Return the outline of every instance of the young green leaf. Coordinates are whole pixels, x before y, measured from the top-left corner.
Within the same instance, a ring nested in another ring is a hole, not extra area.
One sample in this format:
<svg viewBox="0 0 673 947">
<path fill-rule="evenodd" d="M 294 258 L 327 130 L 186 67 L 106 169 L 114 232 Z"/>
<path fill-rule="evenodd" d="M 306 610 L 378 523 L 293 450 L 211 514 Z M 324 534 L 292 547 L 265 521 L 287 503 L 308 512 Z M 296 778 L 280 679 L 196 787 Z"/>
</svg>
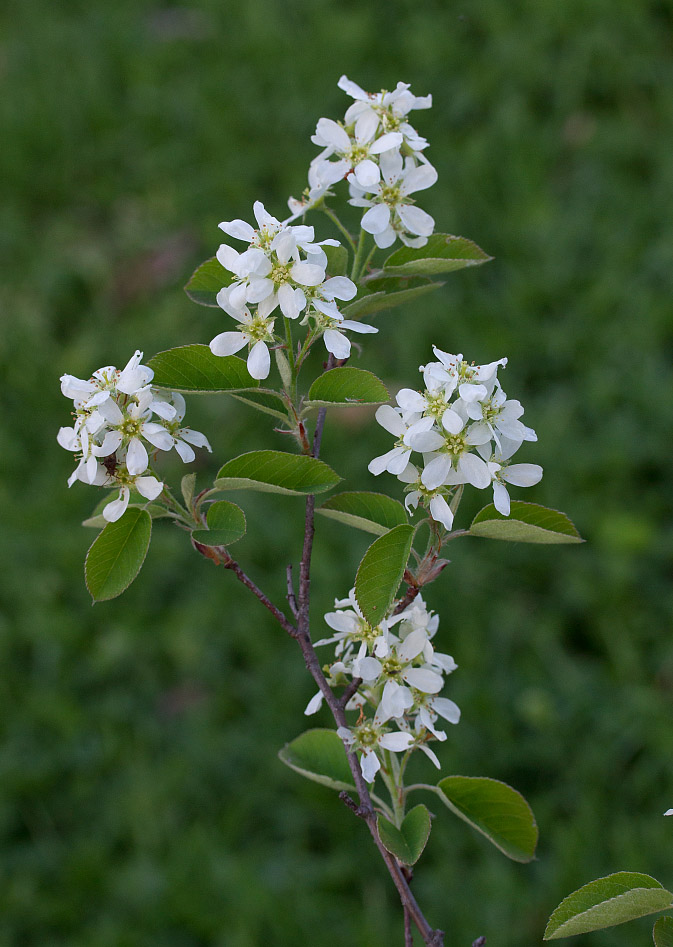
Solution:
<svg viewBox="0 0 673 947">
<path fill-rule="evenodd" d="M 346 275 L 348 267 L 348 250 L 343 246 L 332 246 L 325 244 L 322 248 L 327 258 L 327 272 L 330 277 Z"/>
<path fill-rule="evenodd" d="M 309 390 L 307 407 L 365 404 L 380 404 L 388 401 L 389 395 L 384 384 L 371 372 L 349 366 L 335 368 L 325 372 L 316 379 Z"/>
<path fill-rule="evenodd" d="M 187 295 L 198 304 L 210 307 L 217 307 L 216 297 L 220 290 L 229 285 L 234 280 L 235 276 L 221 265 L 215 256 L 206 261 L 197 268 L 184 288 Z"/>
<path fill-rule="evenodd" d="M 492 504 L 481 510 L 475 517 L 469 529 L 469 534 L 485 538 L 543 544 L 558 544 L 579 543 L 583 541 L 575 526 L 565 514 L 539 505 L 523 501 L 512 501 L 510 515 L 506 517 L 499 513 Z"/>
<path fill-rule="evenodd" d="M 343 743 L 335 731 L 327 729 L 312 729 L 300 735 L 279 751 L 279 758 L 290 768 L 311 780 L 337 790 L 356 790 Z"/>
<path fill-rule="evenodd" d="M 399 829 L 382 815 L 378 815 L 377 823 L 380 839 L 387 850 L 391 853 L 403 864 L 409 866 L 416 863 L 423 851 L 428 840 L 431 828 L 430 812 L 423 804 L 419 804 L 407 813 Z"/>
<path fill-rule="evenodd" d="M 403 577 L 409 556 L 414 532 L 413 526 L 400 525 L 376 539 L 368 549 L 358 567 L 355 583 L 355 595 L 363 615 L 372 627 L 376 627 L 382 620 L 391 605 Z"/>
<path fill-rule="evenodd" d="M 655 923 L 653 930 L 653 939 L 655 947 L 673 947 L 673 918 L 669 916 L 665 916 L 658 919 Z"/>
<path fill-rule="evenodd" d="M 304 455 L 298 455 L 272 450 L 264 450 L 246 453 L 226 463 L 219 471 L 215 484 L 218 489 L 226 490 L 252 489 L 264 492 L 272 492 L 291 495 L 305 495 L 321 493 L 334 487 L 341 479 L 327 464 L 315 458 Z"/>
<path fill-rule="evenodd" d="M 245 362 L 236 356 L 219 357 L 214 355 L 207 345 L 193 344 L 160 352 L 149 360 L 148 366 L 154 370 L 153 386 L 184 392 L 199 393 L 214 393 L 243 390 L 257 387 L 259 383 L 251 378 Z"/>
<path fill-rule="evenodd" d="M 94 602 L 109 600 L 118 596 L 130 585 L 140 571 L 149 546 L 151 535 L 151 517 L 146 511 L 136 508 L 128 508 L 117 522 L 108 523 L 89 548 L 85 562 L 85 582 Z"/>
<path fill-rule="evenodd" d="M 246 529 L 246 519 L 243 510 L 233 502 L 223 500 L 212 503 L 209 507 L 206 518 L 208 529 L 200 529 L 192 532 L 192 538 L 198 543 L 208 546 L 227 546 L 237 541 L 245 535 Z"/>
<path fill-rule="evenodd" d="M 410 276 L 415 275 L 429 276 L 452 271 L 467 267 L 480 265 L 492 259 L 488 254 L 471 241 L 461 237 L 437 233 L 430 237 L 426 245 L 417 249 L 406 247 L 400 248 L 387 258 L 384 264 L 384 275 Z"/>
<path fill-rule="evenodd" d="M 399 306 L 415 300 L 443 286 L 444 282 L 426 281 L 416 286 L 405 286 L 408 280 L 387 279 L 373 281 L 367 284 L 367 293 L 361 296 L 342 309 L 343 316 L 348 319 L 356 319 Z"/>
<path fill-rule="evenodd" d="M 196 478 L 196 473 L 190 473 L 182 477 L 181 484 L 181 491 L 185 505 L 188 510 L 191 510 L 195 490 Z"/>
<path fill-rule="evenodd" d="M 382 535 L 398 525 L 406 525 L 408 521 L 404 507 L 400 502 L 385 495 L 372 492 L 344 492 L 330 498 L 317 508 L 316 512 L 361 530 L 378 535 Z"/>
<path fill-rule="evenodd" d="M 618 872 L 589 883 L 567 896 L 551 915 L 544 934 L 544 940 L 557 939 L 611 927 L 673 907 L 673 895 L 655 879 L 648 875 L 634 872 Z"/>
<path fill-rule="evenodd" d="M 437 785 L 441 793 L 440 797 L 450 810 L 482 834 L 510 859 L 520 862 L 527 862 L 533 859 L 538 837 L 538 830 L 532 810 L 522 795 L 506 784 L 494 779 L 483 777 L 450 776 L 441 780 Z"/>
</svg>

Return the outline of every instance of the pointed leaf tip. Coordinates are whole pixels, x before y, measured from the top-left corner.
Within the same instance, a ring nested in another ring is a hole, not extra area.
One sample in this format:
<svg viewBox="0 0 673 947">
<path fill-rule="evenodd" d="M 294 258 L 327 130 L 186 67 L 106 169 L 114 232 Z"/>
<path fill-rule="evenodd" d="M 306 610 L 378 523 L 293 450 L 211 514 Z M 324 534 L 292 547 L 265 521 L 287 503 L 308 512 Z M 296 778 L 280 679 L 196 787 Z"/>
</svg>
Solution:
<svg viewBox="0 0 673 947">
<path fill-rule="evenodd" d="M 359 565 L 355 582 L 355 594 L 362 613 L 372 627 L 376 627 L 385 616 L 392 603 L 403 577 L 409 556 L 415 528 L 408 525 L 400 525 L 392 529 L 374 541 L 365 554 Z"/>
<path fill-rule="evenodd" d="M 618 872 L 589 883 L 567 896 L 551 915 L 544 934 L 544 940 L 557 939 L 611 927 L 673 907 L 673 895 L 651 876 L 634 872 Z"/>
</svg>

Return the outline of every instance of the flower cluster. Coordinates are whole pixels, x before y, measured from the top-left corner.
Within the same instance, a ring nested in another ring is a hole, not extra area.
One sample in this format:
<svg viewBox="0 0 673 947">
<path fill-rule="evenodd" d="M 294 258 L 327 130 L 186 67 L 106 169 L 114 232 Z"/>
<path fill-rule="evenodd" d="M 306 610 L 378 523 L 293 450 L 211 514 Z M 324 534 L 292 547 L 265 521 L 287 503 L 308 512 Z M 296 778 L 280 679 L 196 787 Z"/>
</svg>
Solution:
<svg viewBox="0 0 673 947">
<path fill-rule="evenodd" d="M 195 456 L 192 445 L 212 450 L 205 435 L 183 426 L 185 403 L 181 395 L 175 392 L 167 397 L 149 385 L 154 375 L 152 369 L 141 364 L 142 352 L 136 351 L 123 370 L 108 366 L 98 369 L 87 381 L 68 374 L 61 376 L 61 392 L 73 402 L 73 427 L 60 427 L 57 439 L 60 446 L 79 455 L 78 464 L 67 482 L 70 487 L 76 480 L 97 486 L 119 487 L 118 497 L 106 505 L 102 512 L 106 521 L 113 522 L 122 516 L 128 505 L 132 488 L 148 500 L 157 499 L 164 486 L 149 469 L 151 450 L 170 451 L 173 447 L 184 462 L 191 462 Z"/>
<path fill-rule="evenodd" d="M 456 725 L 460 718 L 460 710 L 452 700 L 437 696 L 444 686 L 444 676 L 457 668 L 451 656 L 435 651 L 432 640 L 438 628 L 439 618 L 428 610 L 421 596 L 396 615 L 392 610 L 378 626 L 373 627 L 363 618 L 352 589 L 347 599 L 334 601 L 336 610 L 325 615 L 326 622 L 335 634 L 317 642 L 315 647 L 335 644 L 335 660 L 328 668 L 330 685 L 347 683 L 348 677 L 362 681 L 346 710 L 359 710 L 359 720 L 351 728 L 339 728 L 339 735 L 350 748 L 359 752 L 363 777 L 371 783 L 385 759 L 384 751 L 404 752 L 419 748 L 439 767 L 439 762 L 428 741 L 446 741 L 446 732 L 437 728 L 438 716 Z M 305 712 L 308 716 L 318 711 L 323 700 L 319 691 L 310 701 Z"/>
<path fill-rule="evenodd" d="M 217 259 L 234 279 L 217 294 L 217 304 L 238 323 L 235 331 L 224 331 L 210 341 L 210 349 L 216 356 L 229 356 L 249 346 L 247 366 L 252 379 L 265 379 L 270 373 L 270 347 L 276 343 L 273 315 L 278 308 L 285 318 L 296 320 L 305 312 L 304 322 L 310 321 L 318 334 L 322 335 L 327 349 L 340 359 L 350 355 L 350 343 L 341 330 L 376 332 L 376 328 L 344 319 L 335 300 L 351 300 L 357 292 L 355 284 L 344 276 L 327 278 L 327 258 L 323 246 L 340 246 L 337 240 L 314 241 L 314 228 L 306 225 L 293 226 L 279 221 L 267 212 L 261 202 L 255 202 L 253 209 L 258 228 L 240 219 L 222 222 L 219 226 L 227 235 L 248 243 L 247 248 L 241 253 L 224 243 L 217 250 Z"/>
<path fill-rule="evenodd" d="M 432 517 L 448 529 L 452 529 L 453 511 L 447 497 L 460 485 L 469 483 L 480 490 L 492 486 L 495 507 L 504 516 L 510 515 L 510 501 L 506 485 L 529 486 L 539 483 L 543 469 L 534 463 L 511 464 L 511 458 L 523 442 L 538 440 L 535 432 L 520 420 L 524 412 L 519 401 L 508 399 L 497 378 L 498 369 L 507 365 L 506 357 L 482 366 L 466 362 L 461 355 L 452 355 L 432 347 L 438 360 L 421 367 L 425 390 L 401 389 L 396 395 L 397 409 L 385 404 L 376 413 L 377 422 L 398 439 L 394 448 L 370 462 L 369 469 L 375 476 L 387 471 L 407 484 L 406 508 L 416 508 L 420 502 L 428 508 Z M 424 466 L 422 472 L 410 461 L 413 450 L 423 455 Z"/>
<path fill-rule="evenodd" d="M 324 117 L 319 120 L 312 141 L 324 150 L 312 161 L 309 171 L 309 187 L 302 202 L 290 197 L 288 204 L 294 218 L 319 203 L 329 193 L 328 188 L 342 179 L 348 180 L 352 205 L 365 208 L 361 228 L 372 235 L 378 247 L 387 248 L 398 238 L 409 247 L 423 247 L 434 230 L 434 219 L 415 205 L 412 195 L 433 185 L 438 174 L 422 153 L 428 144 L 408 121 L 410 111 L 432 107 L 432 96 L 417 97 L 410 92 L 408 84 L 400 83 L 392 92 L 369 93 L 343 75 L 338 86 L 355 100 L 340 123 Z"/>
</svg>

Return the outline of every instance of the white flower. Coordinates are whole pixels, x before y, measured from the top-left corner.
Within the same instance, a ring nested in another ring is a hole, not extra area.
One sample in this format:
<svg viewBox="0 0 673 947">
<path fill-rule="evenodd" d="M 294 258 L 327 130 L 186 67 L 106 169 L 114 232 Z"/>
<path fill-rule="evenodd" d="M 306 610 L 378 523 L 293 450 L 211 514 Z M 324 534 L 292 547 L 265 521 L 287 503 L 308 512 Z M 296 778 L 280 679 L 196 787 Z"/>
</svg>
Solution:
<svg viewBox="0 0 673 947">
<path fill-rule="evenodd" d="M 164 420 L 161 426 L 169 436 L 170 446 L 174 448 L 185 464 L 191 462 L 195 459 L 195 453 L 192 446 L 202 447 L 212 453 L 212 449 L 205 435 L 182 425 L 186 409 L 186 404 L 182 394 L 173 391 L 171 395 L 172 404 L 164 403 L 168 409 L 172 409 L 172 418 Z M 156 411 L 158 406 L 155 401 L 152 409 Z M 160 410 L 165 413 L 163 406 Z"/>
<path fill-rule="evenodd" d="M 664 814 L 664 816 L 669 816 L 673 815 L 673 808 L 669 808 Z"/>
<path fill-rule="evenodd" d="M 397 236 L 408 246 L 423 247 L 434 230 L 434 219 L 415 205 L 410 195 L 433 185 L 437 179 L 437 171 L 429 164 L 415 165 L 409 158 L 405 163 L 399 151 L 393 150 L 382 154 L 380 160 L 381 180 L 367 189 L 360 188 L 355 181 L 351 183 L 351 205 L 369 208 L 362 217 L 361 228 L 373 235 L 378 248 L 387 248 L 393 244 Z M 367 190 L 372 196 L 365 197 Z"/>
<path fill-rule="evenodd" d="M 149 501 L 156 499 L 163 490 L 164 484 L 155 477 L 151 475 L 128 478 L 120 487 L 118 498 L 109 503 L 103 508 L 102 515 L 109 522 L 114 522 L 120 518 L 128 507 L 131 486 Z"/>
<path fill-rule="evenodd" d="M 510 499 L 505 483 L 521 487 L 533 486 L 541 480 L 544 471 L 540 465 L 527 463 L 502 465 L 490 461 L 488 465 L 493 481 L 493 495 L 495 508 L 504 516 L 510 516 Z"/>
<path fill-rule="evenodd" d="M 407 732 L 388 732 L 382 729 L 375 716 L 374 721 L 367 720 L 351 729 L 339 727 L 337 732 L 350 752 L 358 750 L 362 753 L 360 763 L 363 776 L 368 783 L 373 782 L 381 764 L 376 752 L 379 748 L 395 752 L 405 752 L 414 741 L 412 735 Z"/>
<path fill-rule="evenodd" d="M 388 405 L 382 405 L 377 410 L 375 416 L 378 423 L 386 430 L 398 438 L 396 445 L 393 449 L 373 459 L 368 466 L 369 471 L 376 476 L 385 471 L 395 475 L 401 473 L 407 466 L 412 449 L 411 441 L 414 436 L 427 432 L 432 426 L 433 422 L 432 418 L 422 418 L 417 414 L 404 414 Z"/>
<path fill-rule="evenodd" d="M 406 120 L 410 111 L 430 108 L 432 104 L 432 96 L 414 96 L 409 90 L 409 84 L 399 82 L 392 92 L 384 90 L 378 93 L 369 93 L 342 74 L 337 85 L 355 100 L 346 112 L 345 123 L 363 131 L 373 129 L 373 133 L 396 131 L 402 135 L 404 145 L 415 157 L 420 158 L 420 153 L 428 144 Z"/>
<path fill-rule="evenodd" d="M 289 226 L 279 221 L 267 212 L 260 201 L 254 203 L 253 211 L 259 226 L 257 230 L 243 220 L 224 221 L 219 225 L 228 235 L 249 242 L 248 248 L 241 254 L 225 243 L 220 246 L 216 255 L 222 266 L 234 274 L 235 280 L 218 294 L 218 304 L 231 315 L 238 313 L 248 304 L 260 304 L 258 314 L 265 319 L 278 305 L 286 318 L 296 319 L 307 304 L 302 288 L 317 286 L 324 282 L 327 258 L 320 245 L 314 243 L 314 229 L 305 225 Z M 322 241 L 338 246 L 337 241 Z M 300 249 L 307 258 L 302 259 Z"/>
<path fill-rule="evenodd" d="M 361 334 L 370 334 L 379 332 L 376 327 L 352 320 L 345 320 L 334 302 L 324 301 L 318 297 L 312 300 L 313 313 L 317 327 L 323 330 L 323 340 L 327 350 L 340 360 L 349 358 L 351 350 L 351 341 L 342 333 L 345 329 Z"/>
<path fill-rule="evenodd" d="M 239 320 L 236 331 L 227 331 L 219 334 L 211 340 L 209 346 L 214 355 L 219 356 L 233 355 L 246 345 L 250 346 L 247 362 L 248 371 L 252 378 L 260 380 L 268 377 L 270 370 L 270 356 L 267 343 L 274 343 L 274 320 L 261 315 L 259 307 L 256 316 L 252 316 L 249 309 L 232 310 L 224 288 L 217 296 L 218 305 L 233 318 Z"/>
</svg>

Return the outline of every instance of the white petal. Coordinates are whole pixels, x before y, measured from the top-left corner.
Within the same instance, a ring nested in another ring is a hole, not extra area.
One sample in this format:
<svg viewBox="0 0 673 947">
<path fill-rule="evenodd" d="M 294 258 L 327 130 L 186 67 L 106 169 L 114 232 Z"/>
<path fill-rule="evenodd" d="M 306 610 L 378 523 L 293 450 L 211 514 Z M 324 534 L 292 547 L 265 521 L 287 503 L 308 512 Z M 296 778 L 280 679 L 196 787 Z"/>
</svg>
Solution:
<svg viewBox="0 0 673 947">
<path fill-rule="evenodd" d="M 142 436 L 154 446 L 161 450 L 170 450 L 173 445 L 173 438 L 163 425 L 156 422 L 145 422 L 141 429 Z"/>
<path fill-rule="evenodd" d="M 180 439 L 176 438 L 174 446 L 175 446 L 176 451 L 184 463 L 191 463 L 195 458 L 195 453 L 192 447 Z"/>
<path fill-rule="evenodd" d="M 368 468 L 369 472 L 375 476 L 379 475 L 388 469 L 388 465 L 391 459 L 393 459 L 399 455 L 401 448 L 396 447 L 383 455 L 377 456 L 369 463 Z"/>
<path fill-rule="evenodd" d="M 393 148 L 399 148 L 403 142 L 403 136 L 398 132 L 388 132 L 376 140 L 369 149 L 372 154 L 379 154 Z"/>
<path fill-rule="evenodd" d="M 424 396 L 417 391 L 408 388 L 404 388 L 397 391 L 396 400 L 398 404 L 404 411 L 421 412 L 427 408 L 428 404 Z"/>
<path fill-rule="evenodd" d="M 402 678 L 413 687 L 425 693 L 432 694 L 438 693 L 442 688 L 444 683 L 442 677 L 435 672 L 424 668 L 407 668 L 402 674 Z"/>
<path fill-rule="evenodd" d="M 447 408 L 442 417 L 442 425 L 448 433 L 455 435 L 461 432 L 464 426 L 464 421 L 456 411 L 451 408 Z"/>
<path fill-rule="evenodd" d="M 338 81 L 337 86 L 344 91 L 354 99 L 367 101 L 369 97 L 368 93 L 363 90 L 359 85 L 351 80 L 344 74 L 343 74 Z"/>
<path fill-rule="evenodd" d="M 323 702 L 323 695 L 321 691 L 318 691 L 311 699 L 308 703 L 303 713 L 308 716 L 317 713 L 321 707 Z"/>
<path fill-rule="evenodd" d="M 78 451 L 80 448 L 80 441 L 79 437 L 75 432 L 73 427 L 61 427 L 58 432 L 57 439 L 58 444 L 67 450 L 72 451 Z"/>
<path fill-rule="evenodd" d="M 404 175 L 400 190 L 404 194 L 410 194 L 428 188 L 436 183 L 438 176 L 436 169 L 431 164 L 422 164 L 412 168 Z"/>
<path fill-rule="evenodd" d="M 357 294 L 357 287 L 349 278 L 342 276 L 328 278 L 321 288 L 321 293 L 325 299 L 331 299 L 337 298 L 341 300 L 350 300 Z"/>
<path fill-rule="evenodd" d="M 443 496 L 432 497 L 430 504 L 430 512 L 432 517 L 435 521 L 439 522 L 448 530 L 452 530 L 454 516 L 449 505 Z"/>
<path fill-rule="evenodd" d="M 151 402 L 151 410 L 160 417 L 166 420 L 173 420 L 176 416 L 177 412 L 175 406 L 165 401 L 155 398 Z"/>
<path fill-rule="evenodd" d="M 366 657 L 357 662 L 354 668 L 354 673 L 364 681 L 370 683 L 378 680 L 382 671 L 382 665 L 376 658 L 370 657 Z"/>
<path fill-rule="evenodd" d="M 272 280 L 266 277 L 258 277 L 250 280 L 246 290 L 246 302 L 253 304 L 260 303 L 268 297 L 274 292 L 274 284 Z"/>
<path fill-rule="evenodd" d="M 459 458 L 457 468 L 460 475 L 465 478 L 465 482 L 469 483 L 479 489 L 484 489 L 489 486 L 492 481 L 487 465 L 483 460 L 474 454 L 464 454 Z"/>
<path fill-rule="evenodd" d="M 397 648 L 397 653 L 403 662 L 409 662 L 419 655 L 422 651 L 428 639 L 425 629 L 419 628 L 411 632 Z"/>
<path fill-rule="evenodd" d="M 370 325 L 359 322 L 356 322 L 352 320 L 342 320 L 340 323 L 340 327 L 360 334 L 374 334 L 379 332 L 378 328 Z"/>
<path fill-rule="evenodd" d="M 209 346 L 212 353 L 217 356 L 228 356 L 237 352 L 246 345 L 246 337 L 240 332 L 232 332 L 223 332 L 218 335 L 211 341 Z"/>
<path fill-rule="evenodd" d="M 128 506 L 130 491 L 128 487 L 121 487 L 118 499 L 111 502 L 105 506 L 102 512 L 103 517 L 109 522 L 115 522 L 122 516 Z"/>
<path fill-rule="evenodd" d="M 330 352 L 338 359 L 344 359 L 349 357 L 351 349 L 351 344 L 349 339 L 340 332 L 334 329 L 326 329 L 324 333 L 324 342 L 327 349 Z"/>
<path fill-rule="evenodd" d="M 247 359 L 247 367 L 251 377 L 259 380 L 267 378 L 270 371 L 270 355 L 266 343 L 260 339 L 252 348 Z"/>
<path fill-rule="evenodd" d="M 135 479 L 134 485 L 138 492 L 144 497 L 149 500 L 153 500 L 157 498 L 163 490 L 164 484 L 153 476 L 142 476 Z"/>
<path fill-rule="evenodd" d="M 146 449 L 138 437 L 133 437 L 128 446 L 126 460 L 126 464 L 129 474 L 136 476 L 144 472 L 147 468 L 149 459 Z"/>
<path fill-rule="evenodd" d="M 411 733 L 399 731 L 385 734 L 380 738 L 379 743 L 383 748 L 396 752 L 402 752 L 408 749 L 410 744 L 414 742 L 414 738 Z"/>
<path fill-rule="evenodd" d="M 207 438 L 203 433 L 195 431 L 189 428 L 179 430 L 179 436 L 185 441 L 195 446 L 204 448 L 211 452 L 213 451 Z"/>
<path fill-rule="evenodd" d="M 223 243 L 217 250 L 216 257 L 219 263 L 228 271 L 238 275 L 240 254 L 234 249 Z"/>
<path fill-rule="evenodd" d="M 232 237 L 243 240 L 249 243 L 255 239 L 256 234 L 254 228 L 248 223 L 240 219 L 233 219 L 235 220 L 221 222 L 218 227 Z"/>
<path fill-rule="evenodd" d="M 436 431 L 428 431 L 426 432 L 421 432 L 411 435 L 408 439 L 409 446 L 415 451 L 426 453 L 432 452 L 439 449 L 443 445 L 445 441 L 444 437 Z"/>
<path fill-rule="evenodd" d="M 440 455 L 429 462 L 425 468 L 421 476 L 421 481 L 427 489 L 433 490 L 443 485 L 451 467 L 451 463 L 450 458 L 446 455 Z"/>
<path fill-rule="evenodd" d="M 377 204 L 366 211 L 361 220 L 361 225 L 362 229 L 371 234 L 382 233 L 388 226 L 390 219 L 390 208 L 385 204 Z"/>
<path fill-rule="evenodd" d="M 439 760 L 433 750 L 426 744 L 422 743 L 423 744 L 419 744 L 419 748 L 433 763 L 438 769 L 442 767 Z"/>
<path fill-rule="evenodd" d="M 330 145 L 338 152 L 342 153 L 348 151 L 351 145 L 351 141 L 345 130 L 333 120 L 326 118 L 320 118 L 316 127 L 316 135 L 322 139 L 325 143 Z"/>
<path fill-rule="evenodd" d="M 459 387 L 459 394 L 463 401 L 468 402 L 482 400 L 488 393 L 484 385 L 468 383 L 462 383 Z"/>
<path fill-rule="evenodd" d="M 354 169 L 354 174 L 358 184 L 366 191 L 369 190 L 379 182 L 380 178 L 380 171 L 378 165 L 374 163 L 371 159 L 364 159 L 358 163 Z"/>
<path fill-rule="evenodd" d="M 493 486 L 494 507 L 504 516 L 509 516 L 510 512 L 510 500 L 508 492 L 504 484 L 494 481 Z"/>
<path fill-rule="evenodd" d="M 297 283 L 307 286 L 316 286 L 322 283 L 325 279 L 325 269 L 315 264 L 300 262 L 294 264 L 291 270 L 292 279 Z"/>
<path fill-rule="evenodd" d="M 531 486 L 537 484 L 541 479 L 544 471 L 540 465 L 534 464 L 523 463 L 521 464 L 514 464 L 507 467 L 501 472 L 501 478 L 506 481 L 516 486 L 525 487 Z"/>
<path fill-rule="evenodd" d="M 432 709 L 438 714 L 450 723 L 455 724 L 459 722 L 461 714 L 460 707 L 451 700 L 447 698 L 435 697 L 432 702 Z"/>
<path fill-rule="evenodd" d="M 292 286 L 287 283 L 279 287 L 277 294 L 280 308 L 284 316 L 290 319 L 294 319 L 298 318 L 300 312 L 296 304 L 295 296 L 295 292 Z"/>
<path fill-rule="evenodd" d="M 377 422 L 387 431 L 397 437 L 403 436 L 406 432 L 407 426 L 396 410 L 389 405 L 382 405 L 377 410 L 375 416 Z"/>
<path fill-rule="evenodd" d="M 430 236 L 434 230 L 434 218 L 419 207 L 400 204 L 397 208 L 397 212 L 400 219 L 406 230 L 413 234 L 426 237 Z"/>
<path fill-rule="evenodd" d="M 371 751 L 363 752 L 360 763 L 363 777 L 367 782 L 371 783 L 374 781 L 376 774 L 380 768 L 380 762 L 376 754 Z"/>
</svg>

